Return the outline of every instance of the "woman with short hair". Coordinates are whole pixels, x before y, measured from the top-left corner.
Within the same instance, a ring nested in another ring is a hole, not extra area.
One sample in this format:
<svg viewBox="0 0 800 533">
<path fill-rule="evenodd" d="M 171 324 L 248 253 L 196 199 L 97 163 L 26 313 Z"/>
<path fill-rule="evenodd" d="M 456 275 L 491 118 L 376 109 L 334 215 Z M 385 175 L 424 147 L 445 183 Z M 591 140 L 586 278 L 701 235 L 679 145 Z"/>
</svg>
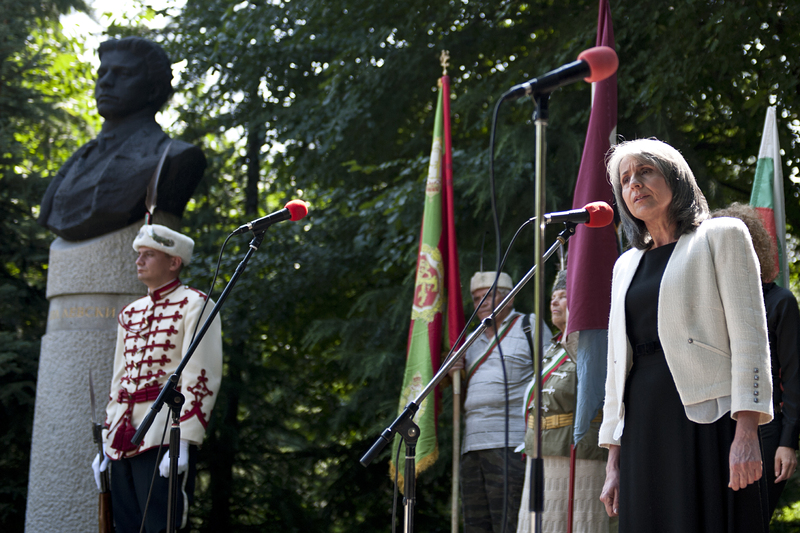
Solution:
<svg viewBox="0 0 800 533">
<path fill-rule="evenodd" d="M 708 220 L 708 205 L 686 161 L 676 149 L 654 138 L 623 142 L 612 149 L 607 166 L 623 226 L 633 248 L 620 256 L 614 268 L 610 314 L 606 395 L 599 444 L 609 449 L 606 480 L 601 498 L 610 516 L 620 515 L 620 533 L 675 532 L 683 533 L 762 532 L 762 502 L 757 481 L 763 474 L 757 427 L 772 420 L 771 380 L 766 321 L 757 260 L 747 229 L 741 221 L 726 218 Z"/>
</svg>

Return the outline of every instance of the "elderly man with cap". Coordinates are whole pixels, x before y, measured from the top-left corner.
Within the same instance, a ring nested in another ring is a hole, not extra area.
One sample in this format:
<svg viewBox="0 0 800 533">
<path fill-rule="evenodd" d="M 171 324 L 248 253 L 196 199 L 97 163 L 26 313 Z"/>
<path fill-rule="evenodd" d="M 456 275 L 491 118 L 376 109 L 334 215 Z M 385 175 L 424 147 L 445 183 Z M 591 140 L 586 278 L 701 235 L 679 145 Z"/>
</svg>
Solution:
<svg viewBox="0 0 800 533">
<path fill-rule="evenodd" d="M 165 529 L 168 493 L 169 453 L 161 438 L 169 418 L 169 409 L 162 408 L 140 445 L 134 445 L 131 440 L 163 386 L 176 369 L 192 342 L 195 332 L 213 307 L 213 301 L 208 301 L 203 317 L 199 315 L 208 296 L 181 283 L 178 277 L 183 266 L 190 261 L 194 244 L 190 238 L 161 225 L 143 225 L 132 244 L 138 255 L 136 263 L 138 279 L 147 286 L 148 294 L 125 307 L 118 315 L 118 331 L 113 374 L 104 433 L 105 458 L 101 463 L 99 455 L 93 465 L 96 479 L 111 459 L 111 485 L 114 519 L 117 533 L 138 532 L 144 518 L 147 533 Z M 182 373 L 178 388 L 186 399 L 181 412 L 181 436 L 178 468 L 180 489 L 176 514 L 180 528 L 186 527 L 188 506 L 193 496 L 195 448 L 201 444 L 218 394 L 222 372 L 221 321 L 216 317 Z M 146 518 L 144 511 L 155 468 L 161 475 L 156 476 Z"/>
<path fill-rule="evenodd" d="M 515 531 L 525 473 L 525 465 L 520 454 L 513 449 L 524 440 L 525 422 L 522 416 L 523 393 L 533 374 L 532 345 L 532 328 L 535 315 L 524 315 L 513 310 L 513 299 L 495 318 L 495 326 L 491 326 L 466 350 L 464 363 L 458 362 L 453 371 L 466 368 L 465 422 L 460 477 L 465 533 L 491 532 L 500 533 L 502 529 L 505 457 L 508 457 L 508 493 L 505 532 Z M 493 296 L 488 294 L 497 277 L 497 288 L 493 305 L 499 304 L 513 288 L 512 278 L 507 273 L 477 272 L 471 279 L 470 288 L 479 319 L 483 320 L 492 314 Z M 550 338 L 550 331 L 542 320 L 543 339 Z M 506 411 L 506 389 L 508 393 L 509 406 Z"/>
</svg>

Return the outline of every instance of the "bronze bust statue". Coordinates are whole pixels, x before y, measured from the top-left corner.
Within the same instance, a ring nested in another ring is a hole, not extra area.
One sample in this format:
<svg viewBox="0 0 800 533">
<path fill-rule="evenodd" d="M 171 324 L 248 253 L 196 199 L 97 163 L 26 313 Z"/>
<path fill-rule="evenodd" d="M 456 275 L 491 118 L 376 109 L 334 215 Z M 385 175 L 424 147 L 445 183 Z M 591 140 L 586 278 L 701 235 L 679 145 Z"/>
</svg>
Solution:
<svg viewBox="0 0 800 533">
<path fill-rule="evenodd" d="M 183 142 L 170 139 L 155 121 L 155 115 L 167 101 L 173 92 L 170 60 L 162 48 L 153 42 L 137 37 L 127 37 L 119 40 L 113 39 L 101 44 L 99 48 L 100 65 L 95 90 L 97 108 L 104 121 L 101 133 L 76 151 L 61 168 L 48 187 L 42 200 L 38 222 L 68 241 L 78 241 L 100 236 L 120 229 L 142 220 L 146 213 L 145 200 L 148 186 L 163 157 L 157 189 L 158 209 L 180 218 L 206 167 L 206 159 L 199 147 Z"/>
</svg>

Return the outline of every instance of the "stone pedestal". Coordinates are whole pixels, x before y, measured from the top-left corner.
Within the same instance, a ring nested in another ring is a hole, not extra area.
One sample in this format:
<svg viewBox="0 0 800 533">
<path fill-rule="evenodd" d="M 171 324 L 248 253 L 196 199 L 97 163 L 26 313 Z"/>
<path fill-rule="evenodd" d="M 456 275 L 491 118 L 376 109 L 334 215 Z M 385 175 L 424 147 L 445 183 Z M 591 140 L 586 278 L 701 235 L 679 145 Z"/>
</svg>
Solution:
<svg viewBox="0 0 800 533">
<path fill-rule="evenodd" d="M 93 379 L 98 422 L 104 421 L 113 364 L 116 338 L 117 315 L 125 305 L 146 294 L 146 287 L 137 279 L 135 263 L 136 254 L 131 245 L 142 222 L 87 241 L 71 242 L 58 238 L 51 244 L 48 271 L 47 296 L 50 302 L 46 333 L 42 338 L 33 429 L 26 518 L 26 533 L 84 533 L 98 530 L 98 493 L 90 465 L 97 452 L 97 446 L 92 442 L 89 383 L 89 371 Z M 177 218 L 170 218 L 171 225 L 162 219 L 158 223 L 176 227 Z"/>
</svg>

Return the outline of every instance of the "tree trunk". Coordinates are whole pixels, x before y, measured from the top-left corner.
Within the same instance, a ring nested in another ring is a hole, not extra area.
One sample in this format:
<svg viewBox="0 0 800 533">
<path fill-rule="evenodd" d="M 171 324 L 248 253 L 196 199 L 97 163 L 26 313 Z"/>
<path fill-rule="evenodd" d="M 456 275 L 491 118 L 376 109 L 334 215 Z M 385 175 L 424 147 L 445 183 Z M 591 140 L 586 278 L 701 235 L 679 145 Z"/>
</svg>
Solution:
<svg viewBox="0 0 800 533">
<path fill-rule="evenodd" d="M 260 177 L 260 152 L 264 142 L 264 124 L 251 123 L 249 129 L 247 137 L 247 150 L 246 154 L 247 176 L 247 180 L 245 192 L 245 213 L 250 216 L 256 215 L 258 211 L 258 184 Z"/>
<path fill-rule="evenodd" d="M 224 397 L 220 398 L 224 403 L 217 403 L 217 408 L 225 408 L 218 430 L 210 433 L 206 441 L 206 445 L 208 449 L 207 462 L 210 478 L 209 490 L 211 502 L 211 509 L 207 526 L 202 529 L 209 532 L 230 531 L 232 527 L 231 516 L 231 503 L 234 497 L 233 474 L 233 468 L 236 456 L 238 452 L 237 436 L 239 432 L 237 414 L 240 401 L 240 390 L 243 385 L 241 372 L 232 365 L 230 371 L 223 381 Z M 245 347 L 241 344 L 232 349 L 231 353 L 242 353 Z"/>
</svg>

